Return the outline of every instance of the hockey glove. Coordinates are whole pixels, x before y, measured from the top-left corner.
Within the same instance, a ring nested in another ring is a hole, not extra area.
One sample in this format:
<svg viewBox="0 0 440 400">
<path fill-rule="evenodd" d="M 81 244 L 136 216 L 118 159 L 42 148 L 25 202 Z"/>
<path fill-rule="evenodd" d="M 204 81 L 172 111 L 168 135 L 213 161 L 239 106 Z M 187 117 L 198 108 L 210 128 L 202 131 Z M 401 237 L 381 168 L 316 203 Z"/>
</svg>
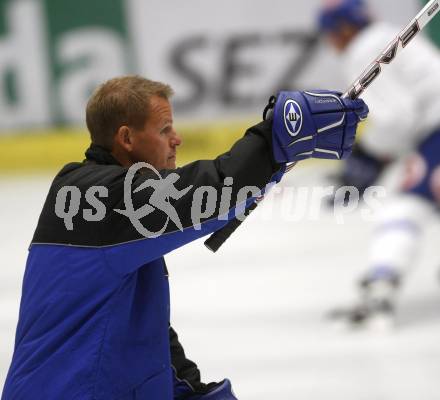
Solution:
<svg viewBox="0 0 440 400">
<path fill-rule="evenodd" d="M 336 159 L 346 159 L 350 154 L 354 143 L 357 126 L 359 122 L 367 117 L 369 111 L 367 106 L 361 99 L 353 100 L 346 98 L 341 98 L 339 92 L 324 91 L 302 92 L 295 91 L 293 92 L 280 92 L 276 98 L 271 98 L 264 114 L 266 117 L 270 109 L 273 118 L 272 135 L 274 158 L 279 163 L 295 162 L 309 158 Z"/>
</svg>

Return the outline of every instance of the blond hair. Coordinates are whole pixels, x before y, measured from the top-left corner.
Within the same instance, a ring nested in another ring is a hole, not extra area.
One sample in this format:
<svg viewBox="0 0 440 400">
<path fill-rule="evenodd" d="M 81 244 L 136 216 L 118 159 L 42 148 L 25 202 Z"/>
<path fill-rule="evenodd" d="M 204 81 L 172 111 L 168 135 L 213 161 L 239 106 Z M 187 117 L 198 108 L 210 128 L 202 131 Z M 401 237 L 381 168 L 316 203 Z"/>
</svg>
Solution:
<svg viewBox="0 0 440 400">
<path fill-rule="evenodd" d="M 144 126 L 149 114 L 149 101 L 152 96 L 157 96 L 168 99 L 173 95 L 173 90 L 169 85 L 154 81 L 138 76 L 123 76 L 112 79 L 99 86 L 92 95 L 87 104 L 86 111 L 86 123 L 91 136 L 92 143 L 96 144 L 111 150 L 114 136 L 120 127 L 125 125 L 136 129 L 140 129 Z"/>
</svg>

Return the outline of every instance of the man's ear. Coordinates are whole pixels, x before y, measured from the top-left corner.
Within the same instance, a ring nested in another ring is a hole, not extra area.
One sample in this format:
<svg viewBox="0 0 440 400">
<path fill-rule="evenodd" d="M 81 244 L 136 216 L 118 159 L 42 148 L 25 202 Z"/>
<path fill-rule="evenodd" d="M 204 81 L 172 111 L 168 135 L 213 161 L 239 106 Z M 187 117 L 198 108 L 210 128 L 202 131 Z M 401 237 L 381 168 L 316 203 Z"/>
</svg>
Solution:
<svg viewBox="0 0 440 400">
<path fill-rule="evenodd" d="M 118 146 L 121 147 L 127 151 L 127 152 L 131 152 L 133 146 L 132 133 L 131 129 L 127 126 L 124 125 L 119 128 L 116 134 L 114 139 Z"/>
</svg>

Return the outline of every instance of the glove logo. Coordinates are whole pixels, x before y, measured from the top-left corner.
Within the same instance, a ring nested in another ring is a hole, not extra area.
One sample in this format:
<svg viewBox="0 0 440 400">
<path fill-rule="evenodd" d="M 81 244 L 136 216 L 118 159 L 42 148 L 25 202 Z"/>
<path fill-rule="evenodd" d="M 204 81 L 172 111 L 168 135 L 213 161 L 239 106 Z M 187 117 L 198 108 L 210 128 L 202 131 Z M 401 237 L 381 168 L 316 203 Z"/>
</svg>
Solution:
<svg viewBox="0 0 440 400">
<path fill-rule="evenodd" d="M 302 109 L 296 101 L 290 99 L 285 102 L 284 107 L 284 120 L 285 126 L 289 134 L 293 137 L 297 136 L 301 130 L 303 121 Z"/>
</svg>

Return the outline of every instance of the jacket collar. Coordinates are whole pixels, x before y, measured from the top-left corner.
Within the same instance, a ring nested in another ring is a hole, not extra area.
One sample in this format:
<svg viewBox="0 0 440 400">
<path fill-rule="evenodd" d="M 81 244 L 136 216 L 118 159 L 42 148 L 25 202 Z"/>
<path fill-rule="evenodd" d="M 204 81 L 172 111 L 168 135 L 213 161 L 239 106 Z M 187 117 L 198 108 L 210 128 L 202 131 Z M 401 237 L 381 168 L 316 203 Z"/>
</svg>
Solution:
<svg viewBox="0 0 440 400">
<path fill-rule="evenodd" d="M 94 162 L 101 165 L 121 165 L 111 154 L 107 149 L 101 146 L 92 143 L 85 153 L 86 158 L 85 162 Z"/>
</svg>

